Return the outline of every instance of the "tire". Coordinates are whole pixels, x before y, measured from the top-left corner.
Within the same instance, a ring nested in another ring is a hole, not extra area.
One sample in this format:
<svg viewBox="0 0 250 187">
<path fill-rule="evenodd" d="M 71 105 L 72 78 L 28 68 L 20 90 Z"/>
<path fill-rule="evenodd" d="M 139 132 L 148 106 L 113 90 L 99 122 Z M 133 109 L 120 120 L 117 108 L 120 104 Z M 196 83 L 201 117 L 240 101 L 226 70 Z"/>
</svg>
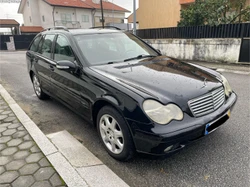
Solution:
<svg viewBox="0 0 250 187">
<path fill-rule="evenodd" d="M 131 134 L 125 121 L 123 117 L 113 108 L 109 106 L 104 106 L 99 112 L 97 118 L 97 128 L 99 136 L 106 150 L 109 154 L 110 155 L 117 160 L 122 161 L 127 161 L 130 159 L 132 159 L 135 153 L 135 150 Z"/>
<path fill-rule="evenodd" d="M 45 93 L 44 93 L 42 89 L 41 84 L 38 78 L 34 73 L 32 79 L 32 80 L 34 91 L 37 96 L 40 100 L 45 100 L 49 98 L 49 96 Z"/>
</svg>

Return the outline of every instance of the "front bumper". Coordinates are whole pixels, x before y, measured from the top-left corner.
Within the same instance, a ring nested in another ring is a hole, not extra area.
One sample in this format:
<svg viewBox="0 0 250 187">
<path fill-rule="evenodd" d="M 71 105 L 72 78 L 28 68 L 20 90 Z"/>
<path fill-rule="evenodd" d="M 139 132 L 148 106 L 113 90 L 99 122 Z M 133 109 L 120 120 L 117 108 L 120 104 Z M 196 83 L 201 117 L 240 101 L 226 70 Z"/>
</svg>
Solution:
<svg viewBox="0 0 250 187">
<path fill-rule="evenodd" d="M 237 99 L 237 95 L 233 92 L 231 95 L 221 107 L 212 113 L 202 117 L 196 118 L 190 116 L 184 113 L 184 119 L 181 121 L 173 121 L 169 124 L 165 126 L 153 125 L 152 124 L 148 126 L 144 124 L 127 119 L 128 124 L 130 125 L 134 140 L 135 146 L 138 152 L 145 153 L 153 155 L 163 155 L 171 153 L 176 151 L 184 147 L 191 142 L 203 137 L 206 133 L 205 131 L 207 124 L 216 122 L 216 127 L 218 127 L 224 123 L 228 119 L 224 116 L 227 116 L 228 111 L 232 111 Z"/>
</svg>

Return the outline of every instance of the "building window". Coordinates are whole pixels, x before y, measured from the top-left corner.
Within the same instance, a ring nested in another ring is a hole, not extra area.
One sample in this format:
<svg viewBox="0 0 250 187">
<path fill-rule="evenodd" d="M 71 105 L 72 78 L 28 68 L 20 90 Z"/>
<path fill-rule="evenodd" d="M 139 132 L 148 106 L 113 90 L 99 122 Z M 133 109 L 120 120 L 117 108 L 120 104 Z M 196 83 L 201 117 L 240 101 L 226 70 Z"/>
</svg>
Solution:
<svg viewBox="0 0 250 187">
<path fill-rule="evenodd" d="M 61 16 L 61 20 L 64 21 L 69 22 L 67 21 L 72 21 L 71 14 L 62 13 Z"/>
<path fill-rule="evenodd" d="M 30 22 L 32 22 L 32 20 L 31 16 L 29 16 Z"/>
<path fill-rule="evenodd" d="M 45 16 L 43 14 L 42 19 L 42 21 L 45 22 Z"/>
<path fill-rule="evenodd" d="M 82 15 L 82 22 L 89 22 L 89 15 Z"/>
</svg>

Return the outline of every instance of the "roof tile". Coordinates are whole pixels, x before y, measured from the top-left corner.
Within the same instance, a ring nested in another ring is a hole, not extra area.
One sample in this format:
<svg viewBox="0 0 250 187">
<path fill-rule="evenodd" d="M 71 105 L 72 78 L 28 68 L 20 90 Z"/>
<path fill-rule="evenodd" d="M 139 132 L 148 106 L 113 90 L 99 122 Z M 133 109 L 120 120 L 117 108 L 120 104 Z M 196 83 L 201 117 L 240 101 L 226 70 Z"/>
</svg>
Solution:
<svg viewBox="0 0 250 187">
<path fill-rule="evenodd" d="M 3 25 L 19 25 L 19 24 L 16 20 L 12 19 L 0 19 L 0 24 Z"/>
<path fill-rule="evenodd" d="M 22 33 L 38 33 L 42 31 L 43 29 L 44 31 L 43 27 L 37 26 L 21 26 L 20 29 Z"/>
<path fill-rule="evenodd" d="M 91 0 L 45 0 L 48 4 L 56 6 L 74 7 L 80 8 L 95 9 L 100 9 L 100 4 L 97 4 L 95 3 Z M 103 1 L 103 9 L 106 10 L 112 10 L 116 11 L 131 12 L 117 5 L 107 1 Z"/>
</svg>

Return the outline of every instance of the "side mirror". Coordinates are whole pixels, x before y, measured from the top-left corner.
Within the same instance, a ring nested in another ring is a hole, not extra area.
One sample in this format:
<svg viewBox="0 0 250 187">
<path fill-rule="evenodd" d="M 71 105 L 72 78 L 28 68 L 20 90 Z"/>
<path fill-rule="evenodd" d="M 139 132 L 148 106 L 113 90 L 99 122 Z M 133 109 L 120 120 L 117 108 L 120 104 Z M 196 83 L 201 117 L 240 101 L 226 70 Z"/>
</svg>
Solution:
<svg viewBox="0 0 250 187">
<path fill-rule="evenodd" d="M 56 65 L 56 68 L 60 70 L 75 70 L 76 68 L 76 64 L 75 63 L 68 60 L 60 60 L 62 61 L 58 61 Z"/>
</svg>

